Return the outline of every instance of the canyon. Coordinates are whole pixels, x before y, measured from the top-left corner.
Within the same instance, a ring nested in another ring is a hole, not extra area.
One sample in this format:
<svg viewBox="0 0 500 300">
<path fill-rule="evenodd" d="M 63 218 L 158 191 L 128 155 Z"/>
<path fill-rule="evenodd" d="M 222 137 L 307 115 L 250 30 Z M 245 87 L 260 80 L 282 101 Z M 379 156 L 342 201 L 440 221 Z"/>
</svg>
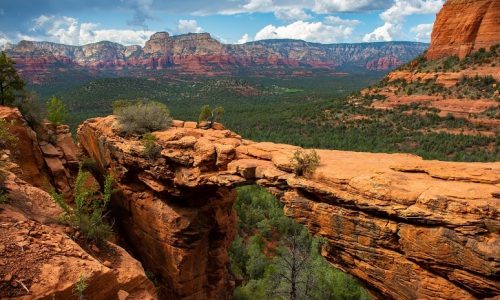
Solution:
<svg viewBox="0 0 500 300">
<path fill-rule="evenodd" d="M 218 123 L 208 130 L 196 122 L 173 120 L 169 128 L 154 132 L 156 155 L 147 155 L 139 135 L 122 136 L 116 116 L 91 118 L 79 125 L 74 142 L 68 126 L 43 122 L 32 128 L 18 109 L 0 106 L 0 119 L 7 121 L 9 131 L 18 141 L 0 150 L 0 171 L 7 199 L 0 203 L 0 299 L 76 299 L 75 291 L 84 275 L 88 286 L 85 295 L 91 299 L 167 299 L 231 299 L 236 283 L 230 268 L 228 250 L 236 234 L 237 215 L 233 207 L 239 186 L 256 185 L 264 187 L 282 203 L 285 215 L 306 226 L 310 233 L 327 241 L 321 253 L 332 266 L 357 278 L 375 299 L 497 299 L 500 293 L 500 162 L 481 163 L 426 160 L 411 154 L 370 153 L 316 149 L 321 163 L 310 176 L 296 176 L 292 157 L 296 151 L 311 151 L 297 146 L 247 140 Z M 336 68 L 351 64 L 366 69 L 386 69 L 398 65 L 406 54 L 416 56 L 403 42 L 360 45 L 321 45 L 295 41 L 262 41 L 239 45 L 225 45 L 205 34 L 193 34 L 171 37 L 166 33 L 157 33 L 142 47 L 103 42 L 79 47 L 42 42 L 21 42 L 6 49 L 16 60 L 21 73 L 28 78 L 42 78 L 55 70 L 110 70 L 114 72 L 137 68 L 139 73 L 171 69 L 183 74 L 218 74 L 249 66 Z M 384 97 L 367 104 L 378 109 L 393 109 L 399 105 L 420 102 L 454 115 L 472 120 L 475 115 L 498 107 L 498 85 L 489 84 L 492 96 L 469 99 L 427 94 L 402 96 L 391 83 L 433 82 L 451 90 L 465 77 L 490 77 L 498 82 L 498 56 L 489 55 L 488 62 L 472 63 L 459 70 L 445 70 L 439 63 L 454 55 L 467 59 L 498 42 L 498 0 L 449 0 L 440 13 L 432 34 L 433 41 L 423 63 L 413 62 L 389 74 L 381 84 L 363 91 L 361 95 L 380 94 Z M 105 175 L 112 174 L 115 190 L 109 208 L 115 232 L 104 247 L 82 241 L 78 231 L 59 222 L 62 211 L 55 203 L 51 192 L 58 191 L 71 203 L 76 173 L 82 163 L 93 166 L 89 184 L 101 184 Z M 481 117 L 478 122 L 490 122 L 491 128 L 498 127 L 498 118 Z M 353 61 L 340 61 L 336 55 L 347 57 Z"/>
<path fill-rule="evenodd" d="M 22 41 L 15 45 L 8 45 L 4 47 L 7 54 L 16 61 L 19 72 L 27 81 L 40 84 L 48 81 L 59 72 L 85 72 L 93 76 L 109 76 L 109 74 L 144 77 L 165 74 L 208 76 L 237 74 L 244 72 L 258 75 L 272 68 L 277 75 L 288 69 L 324 69 L 333 72 L 337 70 L 351 70 L 377 71 L 392 69 L 408 61 L 427 49 L 428 44 L 412 42 L 389 42 L 357 44 L 323 44 L 306 42 L 299 40 L 267 40 L 252 42 L 240 45 L 224 44 L 213 38 L 208 33 L 190 34 L 171 36 L 166 32 L 159 32 L 152 35 L 144 46 L 128 46 L 106 41 L 80 46 L 73 46 L 46 42 Z"/>
<path fill-rule="evenodd" d="M 120 137 L 115 116 L 88 120 L 79 128 L 78 135 L 82 147 L 96 162 L 101 172 L 114 174 L 121 196 L 113 204 L 119 213 L 118 221 L 124 228 L 130 243 L 145 265 L 163 276 L 172 298 L 189 299 L 225 299 L 230 297 L 228 287 L 232 286 L 228 268 L 227 250 L 233 237 L 236 217 L 232 208 L 235 198 L 234 187 L 249 184 L 263 185 L 282 200 L 286 215 L 307 226 L 311 233 L 326 238 L 330 245 L 321 253 L 335 266 L 357 277 L 370 289 L 375 297 L 387 299 L 473 299 L 477 297 L 492 297 L 500 292 L 498 277 L 500 257 L 499 221 L 500 201 L 500 163 L 460 163 L 425 161 L 414 155 L 360 153 L 329 150 L 317 150 L 322 163 L 309 179 L 293 175 L 291 157 L 298 147 L 264 142 L 256 143 L 244 139 L 228 130 L 198 129 L 193 122 L 176 121 L 171 129 L 154 133 L 162 153 L 156 158 L 145 158 L 141 141 Z"/>
<path fill-rule="evenodd" d="M 238 186 L 256 184 L 265 187 L 281 201 L 286 215 L 305 225 L 313 235 L 324 237 L 329 243 L 321 253 L 332 265 L 358 278 L 376 299 L 472 299 L 493 297 L 500 293 L 498 277 L 500 270 L 500 163 L 463 163 L 426 161 L 415 155 L 403 154 L 364 153 L 330 150 L 317 150 L 322 163 L 310 177 L 295 176 L 291 156 L 299 147 L 289 145 L 248 141 L 219 125 L 212 129 L 201 129 L 196 122 L 173 121 L 171 128 L 155 132 L 159 154 L 155 157 L 146 156 L 140 138 L 120 136 L 116 116 L 90 119 L 83 123 L 78 131 L 80 161 L 85 153 L 96 162 L 95 179 L 107 173 L 114 175 L 116 192 L 110 205 L 121 246 L 110 242 L 115 258 L 99 259 L 99 249 L 83 248 L 71 240 L 71 231 L 56 222 L 61 212 L 44 189 L 41 178 L 51 179 L 49 158 L 57 159 L 65 166 L 65 147 L 57 146 L 58 155 L 47 150 L 46 142 L 31 131 L 16 109 L 1 107 L 0 116 L 7 116 L 17 124 L 12 130 L 17 133 L 28 132 L 32 138 L 27 140 L 32 150 L 25 148 L 21 155 L 11 154 L 12 160 L 6 186 L 10 199 L 7 204 L 0 204 L 1 234 L 8 241 L 0 257 L 1 286 L 13 284 L 13 298 L 26 299 L 19 281 L 28 286 L 30 298 L 42 298 L 52 294 L 58 299 L 70 295 L 81 273 L 87 274 L 93 299 L 155 299 L 151 284 L 137 260 L 159 279 L 166 299 L 230 299 L 235 284 L 229 269 L 228 249 L 235 235 L 236 216 L 233 206 Z M 32 271 L 27 273 L 11 264 L 14 259 L 26 260 Z M 59 131 L 61 137 L 66 133 L 63 126 Z M 108 282 L 106 287 L 100 287 L 103 281 Z"/>
</svg>

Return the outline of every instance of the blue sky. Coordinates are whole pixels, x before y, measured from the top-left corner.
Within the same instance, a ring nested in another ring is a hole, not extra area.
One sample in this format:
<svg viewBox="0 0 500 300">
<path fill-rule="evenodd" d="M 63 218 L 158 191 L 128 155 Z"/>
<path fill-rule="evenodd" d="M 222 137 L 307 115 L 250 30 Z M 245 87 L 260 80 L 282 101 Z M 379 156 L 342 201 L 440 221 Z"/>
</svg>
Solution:
<svg viewBox="0 0 500 300">
<path fill-rule="evenodd" d="M 89 0 L 83 1 L 71 0 L 0 0 L 0 45 L 8 42 L 15 43 L 22 39 L 35 40 L 44 40 L 68 44 L 78 45 L 105 40 L 113 41 L 128 45 L 133 44 L 143 45 L 152 33 L 159 31 L 167 31 L 174 35 L 191 32 L 209 32 L 214 37 L 225 43 L 238 43 L 271 38 L 292 38 L 324 43 L 364 42 L 400 40 L 428 42 L 435 17 L 445 0 L 215 0 Z"/>
</svg>

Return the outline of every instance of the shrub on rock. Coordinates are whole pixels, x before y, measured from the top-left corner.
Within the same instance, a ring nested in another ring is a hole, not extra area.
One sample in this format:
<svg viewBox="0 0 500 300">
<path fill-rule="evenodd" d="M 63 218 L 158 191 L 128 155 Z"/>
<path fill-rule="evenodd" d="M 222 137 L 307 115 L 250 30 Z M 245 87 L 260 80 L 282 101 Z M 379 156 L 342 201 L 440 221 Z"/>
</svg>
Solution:
<svg viewBox="0 0 500 300">
<path fill-rule="evenodd" d="M 140 101 L 131 102 L 121 101 L 116 101 L 113 105 L 113 112 L 118 118 L 119 124 L 120 122 L 122 132 L 126 134 L 142 134 L 154 131 L 162 130 L 168 128 L 171 124 L 170 112 L 166 105 L 153 101 L 146 101 L 148 102 Z"/>
<path fill-rule="evenodd" d="M 291 160 L 294 167 L 294 171 L 295 175 L 300 176 L 310 176 L 320 164 L 320 158 L 316 151 L 314 150 L 307 152 L 303 150 L 296 150 Z"/>
</svg>

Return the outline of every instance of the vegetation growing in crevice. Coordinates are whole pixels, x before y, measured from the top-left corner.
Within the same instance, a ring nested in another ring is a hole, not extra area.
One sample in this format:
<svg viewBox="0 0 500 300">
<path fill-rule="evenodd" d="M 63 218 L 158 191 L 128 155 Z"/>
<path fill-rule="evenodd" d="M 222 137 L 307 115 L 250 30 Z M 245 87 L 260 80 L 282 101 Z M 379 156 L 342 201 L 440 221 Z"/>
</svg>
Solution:
<svg viewBox="0 0 500 300">
<path fill-rule="evenodd" d="M 87 290 L 88 286 L 87 277 L 83 276 L 85 275 L 80 275 L 80 276 L 74 287 L 73 292 L 73 293 L 77 298 L 79 300 L 85 300 L 85 291 Z"/>
<path fill-rule="evenodd" d="M 219 121 L 224 113 L 224 108 L 220 106 L 218 106 L 213 109 L 211 109 L 210 105 L 205 105 L 201 107 L 201 109 L 199 117 L 199 121 L 200 123 L 205 122 L 207 122 L 209 128 L 212 128 L 214 122 Z"/>
<path fill-rule="evenodd" d="M 106 222 L 106 208 L 111 199 L 112 192 L 113 179 L 111 175 L 106 176 L 102 193 L 94 183 L 90 184 L 88 179 L 89 173 L 84 171 L 82 171 L 81 167 L 75 180 L 74 195 L 73 193 L 74 203 L 74 207 L 67 204 L 63 196 L 54 191 L 52 195 L 55 201 L 63 209 L 62 221 L 81 231 L 83 235 L 87 240 L 98 244 L 102 244 L 108 239 L 112 232 L 111 226 Z"/>
<path fill-rule="evenodd" d="M 157 139 L 154 135 L 150 133 L 147 133 L 142 136 L 141 142 L 144 148 L 143 153 L 146 157 L 150 158 L 154 158 L 160 154 L 161 148 L 156 143 Z"/>
<path fill-rule="evenodd" d="M 319 239 L 314 238 L 310 235 L 305 227 L 288 218 L 284 215 L 282 206 L 276 198 L 260 187 L 254 186 L 247 186 L 239 189 L 235 206 L 238 216 L 238 235 L 230 249 L 231 269 L 240 283 L 234 294 L 234 299 L 370 299 L 368 294 L 354 278 L 333 268 L 320 254 L 320 249 L 327 246 Z"/>
</svg>

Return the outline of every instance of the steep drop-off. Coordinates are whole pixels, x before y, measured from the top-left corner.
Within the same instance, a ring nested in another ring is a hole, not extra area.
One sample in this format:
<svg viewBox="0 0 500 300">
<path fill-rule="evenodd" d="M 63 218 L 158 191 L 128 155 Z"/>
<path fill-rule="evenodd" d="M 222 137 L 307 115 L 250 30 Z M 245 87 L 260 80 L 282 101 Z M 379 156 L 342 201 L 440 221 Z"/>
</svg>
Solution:
<svg viewBox="0 0 500 300">
<path fill-rule="evenodd" d="M 62 125 L 51 131 L 47 127 L 39 135 L 32 130 L 17 109 L 0 106 L 0 119 L 8 119 L 10 132 L 18 139 L 6 149 L 0 149 L 1 177 L 0 203 L 0 299 L 77 299 L 75 288 L 83 278 L 88 287 L 84 292 L 85 299 L 139 299 L 152 300 L 157 299 L 156 292 L 152 283 L 146 276 L 141 264 L 122 248 L 112 242 L 100 247 L 76 243 L 79 232 L 69 227 L 61 225 L 59 221 L 62 211 L 55 203 L 51 195 L 42 189 L 51 190 L 51 184 L 70 198 L 73 180 L 70 169 L 72 164 L 77 163 L 76 151 L 78 150 L 67 131 L 67 127 Z M 52 143 L 47 142 L 45 134 L 52 136 Z M 4 188 L 7 193 L 3 194 Z"/>
<path fill-rule="evenodd" d="M 186 299 L 230 299 L 233 283 L 229 274 L 227 250 L 234 235 L 235 216 L 232 205 L 235 198 L 234 187 L 245 184 L 258 184 L 267 188 L 282 200 L 286 214 L 307 226 L 313 234 L 327 238 L 330 247 L 322 253 L 333 265 L 357 277 L 378 297 L 385 299 L 473 299 L 477 297 L 491 297 L 500 294 L 500 256 L 499 250 L 500 206 L 500 163 L 455 163 L 423 160 L 417 156 L 402 154 L 379 154 L 318 150 L 322 163 L 311 178 L 296 177 L 292 172 L 291 158 L 297 147 L 270 143 L 256 143 L 245 140 L 228 130 L 196 129 L 196 123 L 175 121 L 172 129 L 154 133 L 162 153 L 154 158 L 144 157 L 141 140 L 120 138 L 115 116 L 87 120 L 79 129 L 78 135 L 82 148 L 94 159 L 101 171 L 113 174 L 122 193 L 113 200 L 113 210 L 119 215 L 117 219 L 133 249 L 143 263 L 161 277 L 169 296 Z"/>
</svg>

